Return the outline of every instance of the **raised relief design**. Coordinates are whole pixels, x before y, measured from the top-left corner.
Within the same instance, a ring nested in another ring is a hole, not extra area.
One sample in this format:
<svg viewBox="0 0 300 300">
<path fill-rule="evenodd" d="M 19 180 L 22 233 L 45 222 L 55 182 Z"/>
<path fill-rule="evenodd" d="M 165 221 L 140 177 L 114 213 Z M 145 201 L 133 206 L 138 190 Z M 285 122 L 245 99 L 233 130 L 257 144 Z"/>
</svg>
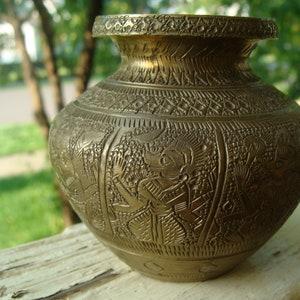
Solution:
<svg viewBox="0 0 300 300">
<path fill-rule="evenodd" d="M 64 148 L 64 151 L 57 151 L 55 145 L 51 149 L 50 155 L 56 166 L 56 173 L 59 179 L 62 187 L 69 199 L 74 209 L 78 212 L 79 216 L 85 219 L 85 215 L 89 216 L 88 222 L 97 229 L 101 230 L 105 230 L 105 225 L 102 206 L 100 200 L 99 182 L 101 165 L 101 159 L 105 144 L 113 130 L 112 126 L 104 124 L 100 126 L 93 121 L 87 122 L 83 125 L 82 120 L 68 116 L 65 117 L 62 127 L 64 133 L 69 135 L 69 139 L 65 140 L 60 131 L 58 133 L 53 126 L 51 135 L 56 137 L 56 145 Z"/>
<path fill-rule="evenodd" d="M 226 183 L 222 200 L 220 204 L 220 208 L 215 217 L 215 223 L 209 234 L 208 242 L 213 245 L 217 244 L 226 247 L 236 245 L 242 248 L 250 241 L 256 240 L 258 244 L 269 236 L 274 227 L 282 223 L 282 215 L 288 215 L 299 199 L 299 193 L 296 186 L 300 179 L 299 167 L 300 155 L 299 131 L 296 124 L 290 124 L 288 131 L 285 126 L 263 126 L 259 130 L 247 128 L 241 129 L 233 135 L 227 137 L 229 157 Z M 286 203 L 290 203 L 291 207 L 287 207 Z"/>
<path fill-rule="evenodd" d="M 125 235 L 132 236 L 141 241 L 154 242 L 164 245 L 175 245 L 191 240 L 191 232 L 200 232 L 205 218 L 203 207 L 211 198 L 207 195 L 213 193 L 216 177 L 212 168 L 209 176 L 194 177 L 203 170 L 205 164 L 211 164 L 215 151 L 213 141 L 209 140 L 198 132 L 181 133 L 164 129 L 149 129 L 145 132 L 140 132 L 136 130 L 128 132 L 112 150 L 110 161 L 111 184 L 109 188 L 111 192 L 111 205 L 116 214 L 121 216 L 113 226 L 117 235 L 122 229 Z M 204 188 L 200 190 L 201 184 Z"/>
<path fill-rule="evenodd" d="M 298 123 L 289 123 L 288 130 L 282 125 L 271 126 L 266 124 L 260 128 L 241 123 L 229 129 L 221 123 L 218 127 L 204 123 L 199 129 L 179 129 L 171 123 L 164 128 L 143 127 L 120 131 L 111 126 L 103 124 L 99 125 L 91 120 L 89 128 L 77 128 L 64 126 L 64 130 L 71 131 L 67 149 L 56 158 L 59 162 L 58 173 L 75 209 L 85 213 L 83 217 L 90 226 L 106 234 L 112 232 L 115 240 L 121 243 L 128 238 L 138 248 L 151 252 L 151 248 L 145 248 L 144 243 L 154 244 L 169 248 L 170 255 L 179 255 L 177 245 L 181 247 L 182 254 L 197 255 L 202 252 L 223 255 L 230 253 L 237 246 L 240 252 L 249 247 L 249 242 L 259 244 L 268 237 L 273 228 L 281 223 L 282 215 L 290 214 L 291 208 L 286 206 L 286 202 L 296 205 L 300 196 L 297 190 L 297 183 L 300 179 L 300 145 Z M 218 141 L 218 131 L 222 131 L 223 142 Z M 107 147 L 108 151 L 104 151 L 104 144 L 110 143 Z M 107 184 L 104 188 L 103 181 Z"/>
</svg>

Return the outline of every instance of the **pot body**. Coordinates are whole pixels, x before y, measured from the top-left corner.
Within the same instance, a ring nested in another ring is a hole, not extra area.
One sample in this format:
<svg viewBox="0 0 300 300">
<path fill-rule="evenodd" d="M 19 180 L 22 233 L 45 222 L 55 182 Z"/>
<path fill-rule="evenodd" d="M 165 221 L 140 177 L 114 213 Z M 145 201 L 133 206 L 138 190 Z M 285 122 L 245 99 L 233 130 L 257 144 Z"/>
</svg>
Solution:
<svg viewBox="0 0 300 300">
<path fill-rule="evenodd" d="M 159 32 L 165 25 L 167 33 L 180 23 L 187 22 L 188 16 L 147 16 L 148 22 L 144 16 L 112 16 L 114 17 L 97 19 L 94 31 L 106 32 L 116 42 L 122 55 L 122 65 L 115 74 L 91 88 L 70 104 L 57 116 L 52 126 L 50 136 L 50 158 L 61 185 L 74 209 L 95 235 L 123 260 L 141 273 L 164 280 L 179 281 L 193 281 L 210 279 L 229 271 L 264 244 L 281 226 L 298 204 L 300 193 L 300 116 L 298 106 L 284 95 L 252 74 L 247 65 L 247 59 L 259 37 L 249 36 L 213 36 L 166 34 Z M 220 18 L 227 24 L 239 25 L 241 21 L 235 18 Z M 204 26 L 212 26 L 218 18 L 211 17 L 204 20 Z M 261 34 L 267 34 L 257 19 L 249 24 L 257 22 Z M 152 34 L 142 34 L 151 24 Z M 142 20 L 145 24 L 139 29 L 137 20 Z M 129 27 L 135 34 L 127 33 Z M 196 26 L 194 18 L 190 23 Z"/>
</svg>

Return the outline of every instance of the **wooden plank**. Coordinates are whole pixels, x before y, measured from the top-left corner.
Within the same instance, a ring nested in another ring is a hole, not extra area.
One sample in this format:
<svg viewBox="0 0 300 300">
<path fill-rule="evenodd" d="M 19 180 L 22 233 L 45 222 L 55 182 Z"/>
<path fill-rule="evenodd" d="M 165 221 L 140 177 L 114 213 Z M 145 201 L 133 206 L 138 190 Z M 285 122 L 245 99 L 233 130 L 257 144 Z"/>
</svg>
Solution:
<svg viewBox="0 0 300 300">
<path fill-rule="evenodd" d="M 262 248 L 232 272 L 214 280 L 196 283 L 175 283 L 163 282 L 143 276 L 132 270 L 109 251 L 91 234 L 83 224 L 72 226 L 63 233 L 56 236 L 13 248 L 0 251 L 0 297 L 7 299 L 19 298 L 26 299 L 182 299 L 207 299 L 222 300 L 226 299 L 269 300 L 300 300 L 300 238 L 299 234 L 300 222 L 300 207 L 299 207 L 277 234 Z"/>
<path fill-rule="evenodd" d="M 18 295 L 22 291 L 22 299 L 26 299 L 47 298 L 54 295 L 64 294 L 68 290 L 74 291 L 74 287 L 88 286 L 96 283 L 100 284 L 112 279 L 131 269 L 121 262 L 90 234 L 84 225 L 80 224 L 72 227 L 63 233 L 54 237 L 46 239 L 15 248 L 8 249 L 0 252 L 1 261 L 0 282 L 3 297 L 6 296 L 8 300 L 13 295 Z"/>
</svg>

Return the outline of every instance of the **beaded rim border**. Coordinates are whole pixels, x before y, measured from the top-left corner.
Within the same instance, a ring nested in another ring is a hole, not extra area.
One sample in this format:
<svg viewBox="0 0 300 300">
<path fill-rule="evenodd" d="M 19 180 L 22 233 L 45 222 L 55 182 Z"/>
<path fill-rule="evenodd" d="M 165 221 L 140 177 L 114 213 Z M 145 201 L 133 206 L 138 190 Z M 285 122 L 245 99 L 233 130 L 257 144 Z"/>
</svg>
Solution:
<svg viewBox="0 0 300 300">
<path fill-rule="evenodd" d="M 106 36 L 122 36 L 135 35 L 158 36 L 191 36 L 209 38 L 219 38 L 223 37 L 234 38 L 259 39 L 275 39 L 278 35 L 278 27 L 273 19 L 268 19 L 248 17 L 238 17 L 206 15 L 186 15 L 164 14 L 144 14 L 140 15 L 124 14 L 119 15 L 105 15 L 96 17 L 93 27 L 93 37 Z"/>
</svg>

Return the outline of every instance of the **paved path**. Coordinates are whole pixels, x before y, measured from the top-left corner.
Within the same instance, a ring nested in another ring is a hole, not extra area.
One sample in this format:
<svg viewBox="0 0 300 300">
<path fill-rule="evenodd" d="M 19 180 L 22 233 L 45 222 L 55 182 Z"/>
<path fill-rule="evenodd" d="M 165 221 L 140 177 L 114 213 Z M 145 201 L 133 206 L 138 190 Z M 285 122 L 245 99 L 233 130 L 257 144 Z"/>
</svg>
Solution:
<svg viewBox="0 0 300 300">
<path fill-rule="evenodd" d="M 20 154 L 16 154 L 2 157 L 0 157 L 0 179 L 6 177 L 13 176 L 33 172 L 37 172 L 46 168 L 50 168 L 50 163 L 48 159 L 47 152 L 44 150 L 40 150 L 32 152 Z"/>
<path fill-rule="evenodd" d="M 0 88 L 0 125 L 7 124 L 18 124 L 30 122 L 34 121 L 32 111 L 29 92 L 25 85 L 21 87 L 5 88 Z M 42 88 L 42 92 L 44 99 L 44 103 L 46 112 L 49 116 L 51 120 L 56 114 L 52 91 L 49 85 L 43 85 Z M 72 83 L 68 83 L 63 85 L 63 93 L 67 104 L 72 100 L 75 93 L 74 85 Z"/>
</svg>

